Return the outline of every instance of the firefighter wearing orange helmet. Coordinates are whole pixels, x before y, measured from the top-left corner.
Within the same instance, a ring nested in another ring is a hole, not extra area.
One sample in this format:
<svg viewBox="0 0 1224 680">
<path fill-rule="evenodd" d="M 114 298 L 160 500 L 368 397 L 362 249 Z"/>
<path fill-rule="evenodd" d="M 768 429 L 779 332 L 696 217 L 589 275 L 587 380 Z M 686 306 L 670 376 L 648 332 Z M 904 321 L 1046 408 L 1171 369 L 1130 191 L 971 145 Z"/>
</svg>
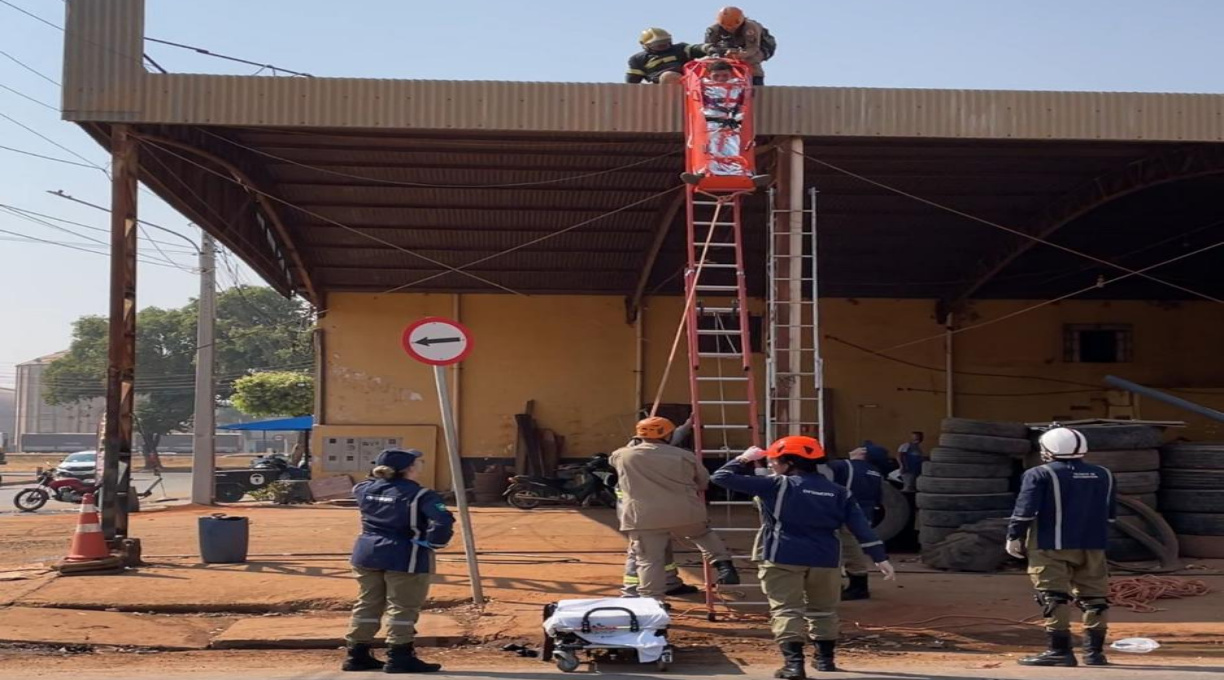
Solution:
<svg viewBox="0 0 1224 680">
<path fill-rule="evenodd" d="M 669 419 L 649 416 L 636 424 L 634 442 L 612 453 L 609 461 L 618 474 L 618 495 L 620 499 L 620 530 L 627 533 L 638 567 L 638 594 L 642 597 L 664 598 L 666 587 L 666 553 L 673 536 L 686 539 L 695 544 L 717 571 L 719 584 L 732 585 L 739 583 L 739 577 L 732 563 L 730 555 L 722 539 L 709 528 L 706 509 L 700 495 L 708 487 L 709 475 L 693 453 L 667 443 L 676 427 Z"/>
<path fill-rule="evenodd" d="M 724 56 L 738 59 L 747 63 L 752 68 L 753 85 L 759 86 L 764 84 L 763 62 L 771 58 L 776 51 L 776 41 L 769 31 L 760 23 L 746 17 L 742 9 L 729 5 L 719 10 L 716 17 L 716 22 L 707 29 L 705 36 L 706 51 L 712 56 Z"/>
<path fill-rule="evenodd" d="M 785 662 L 774 677 L 792 680 L 805 677 L 804 664 L 805 643 L 810 639 L 816 648 L 814 667 L 819 671 L 837 671 L 834 655 L 839 627 L 837 608 L 841 598 L 841 554 L 838 532 L 845 525 L 851 532 L 888 581 L 896 577 L 882 543 L 875 535 L 868 520 L 848 489 L 838 485 L 823 475 L 819 467 L 827 460 L 824 448 L 815 438 L 791 435 L 775 442 L 766 450 L 752 447 L 714 473 L 711 482 L 732 491 L 757 497 L 763 522 L 754 546 L 754 560 L 759 566 L 759 580 L 770 605 L 771 627 Z M 754 475 L 757 460 L 767 459 L 772 476 L 763 477 Z"/>
</svg>

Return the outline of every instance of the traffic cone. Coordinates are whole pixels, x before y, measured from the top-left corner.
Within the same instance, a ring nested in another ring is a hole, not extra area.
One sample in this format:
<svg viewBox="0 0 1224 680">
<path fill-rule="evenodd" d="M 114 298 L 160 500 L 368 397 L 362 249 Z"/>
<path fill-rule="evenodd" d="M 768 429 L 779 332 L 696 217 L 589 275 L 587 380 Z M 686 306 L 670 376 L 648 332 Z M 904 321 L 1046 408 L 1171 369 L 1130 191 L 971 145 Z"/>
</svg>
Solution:
<svg viewBox="0 0 1224 680">
<path fill-rule="evenodd" d="M 72 542 L 69 555 L 65 558 L 65 562 L 83 562 L 109 558 L 111 556 L 103 534 L 93 493 L 85 493 L 81 503 L 81 510 L 78 522 Z"/>
</svg>

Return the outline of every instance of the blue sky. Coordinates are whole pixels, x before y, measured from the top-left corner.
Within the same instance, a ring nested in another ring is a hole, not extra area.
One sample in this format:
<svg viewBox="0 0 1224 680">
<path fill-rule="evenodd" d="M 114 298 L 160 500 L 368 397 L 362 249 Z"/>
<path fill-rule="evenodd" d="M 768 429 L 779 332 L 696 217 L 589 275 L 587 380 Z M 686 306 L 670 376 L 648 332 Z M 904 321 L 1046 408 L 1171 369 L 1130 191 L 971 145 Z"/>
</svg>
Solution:
<svg viewBox="0 0 1224 680">
<path fill-rule="evenodd" d="M 1224 21 L 1224 3 L 1219 0 L 1026 0 L 763 0 L 742 5 L 750 16 L 764 22 L 779 40 L 779 51 L 767 67 L 771 84 L 882 87 L 1207 92 L 1224 92 L 1224 44 L 1217 34 Z M 481 80 L 619 81 L 640 30 L 648 26 L 666 27 L 681 40 L 698 41 L 719 4 L 689 0 L 652 4 L 583 0 L 452 0 L 448 3 L 392 0 L 147 0 L 147 35 L 324 76 Z M 0 299 L 0 385 L 12 384 L 14 364 L 67 346 L 70 322 L 81 314 L 105 312 L 107 261 L 103 256 L 43 244 L 0 240 L 0 265 L 5 289 Z M 58 189 L 99 204 L 108 202 L 109 185 L 100 171 L 29 158 L 0 149 L 0 203 L 104 228 L 107 215 L 45 194 Z M 59 81 L 63 34 L 0 4 L 0 50 Z M 57 114 L 0 87 L 0 111 L 96 163 L 106 163 L 106 154 L 72 125 L 59 121 Z M 199 286 L 191 271 L 142 264 L 138 292 L 142 305 L 179 305 L 195 294 Z M 251 74 L 256 69 L 152 44 L 148 52 L 170 71 Z M 58 105 L 58 88 L 0 55 L 0 84 L 46 103 Z M 73 156 L 0 117 L 0 145 L 72 160 Z M 196 238 L 198 233 L 172 210 L 142 192 L 142 217 Z M 0 212 L 0 229 L 73 244 L 90 242 Z M 63 24 L 63 0 L 7 0 L 57 24 Z M 183 247 L 162 245 L 170 259 L 189 269 L 195 258 Z M 104 233 L 62 224 L 80 233 L 105 239 Z M 231 285 L 235 274 L 222 267 L 222 285 Z M 150 232 L 168 245 L 180 239 Z M 236 275 L 255 280 L 240 268 Z"/>
</svg>

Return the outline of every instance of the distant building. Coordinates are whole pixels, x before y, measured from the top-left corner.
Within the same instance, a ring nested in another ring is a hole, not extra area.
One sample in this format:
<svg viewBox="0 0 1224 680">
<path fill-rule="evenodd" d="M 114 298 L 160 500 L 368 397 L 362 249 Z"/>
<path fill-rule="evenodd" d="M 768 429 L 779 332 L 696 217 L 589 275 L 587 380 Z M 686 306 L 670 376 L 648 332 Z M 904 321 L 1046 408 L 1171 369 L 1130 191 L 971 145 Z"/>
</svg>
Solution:
<svg viewBox="0 0 1224 680">
<path fill-rule="evenodd" d="M 105 399 L 97 398 L 64 405 L 48 405 L 43 397 L 44 371 L 52 362 L 67 353 L 59 352 L 19 364 L 16 369 L 15 424 L 10 441 L 14 447 L 19 446 L 23 434 L 62 433 L 81 433 L 96 432 L 99 421 L 105 410 Z"/>
<path fill-rule="evenodd" d="M 12 442 L 13 433 L 16 416 L 16 411 L 15 404 L 16 400 L 14 388 L 4 387 L 0 387 L 0 445 L 4 445 L 8 446 L 8 442 Z"/>
</svg>

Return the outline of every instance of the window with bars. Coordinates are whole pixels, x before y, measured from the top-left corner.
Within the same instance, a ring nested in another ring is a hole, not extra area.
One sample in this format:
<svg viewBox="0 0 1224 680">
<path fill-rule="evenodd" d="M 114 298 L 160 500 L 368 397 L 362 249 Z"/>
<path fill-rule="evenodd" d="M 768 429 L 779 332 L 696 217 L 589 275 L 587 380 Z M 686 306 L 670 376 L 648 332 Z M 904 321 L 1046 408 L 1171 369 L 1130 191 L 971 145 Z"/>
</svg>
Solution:
<svg viewBox="0 0 1224 680">
<path fill-rule="evenodd" d="M 1064 327 L 1064 361 L 1071 363 L 1124 363 L 1132 360 L 1133 352 L 1133 327 L 1128 324 L 1069 324 Z"/>
</svg>

